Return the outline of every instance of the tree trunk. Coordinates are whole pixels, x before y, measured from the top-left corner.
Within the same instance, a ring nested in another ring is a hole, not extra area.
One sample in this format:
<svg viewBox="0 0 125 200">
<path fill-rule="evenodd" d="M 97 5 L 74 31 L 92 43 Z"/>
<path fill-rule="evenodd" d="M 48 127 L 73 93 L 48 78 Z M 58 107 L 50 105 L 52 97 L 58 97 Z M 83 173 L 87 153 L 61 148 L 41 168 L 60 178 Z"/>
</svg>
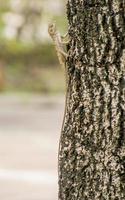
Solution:
<svg viewBox="0 0 125 200">
<path fill-rule="evenodd" d="M 66 107 L 62 129 L 59 148 L 59 200 L 125 200 L 125 0 L 68 0 L 67 7 L 67 12 L 69 23 L 69 33 L 71 40 L 70 40 L 67 63 L 67 73 L 68 79 Z"/>
</svg>

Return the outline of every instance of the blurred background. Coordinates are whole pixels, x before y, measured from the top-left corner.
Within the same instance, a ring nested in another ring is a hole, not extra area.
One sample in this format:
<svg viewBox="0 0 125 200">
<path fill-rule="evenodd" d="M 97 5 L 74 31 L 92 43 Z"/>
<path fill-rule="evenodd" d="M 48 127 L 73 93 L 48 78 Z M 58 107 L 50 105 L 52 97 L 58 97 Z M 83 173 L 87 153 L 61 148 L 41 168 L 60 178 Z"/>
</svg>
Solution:
<svg viewBox="0 0 125 200">
<path fill-rule="evenodd" d="M 64 110 L 65 93 L 65 79 L 64 72 L 59 65 L 55 50 L 47 31 L 49 22 L 55 21 L 62 35 L 66 32 L 67 28 L 66 9 L 65 7 L 66 1 L 62 0 L 0 0 L 0 200 L 54 200 L 58 199 L 58 168 L 57 164 L 58 156 L 58 146 Z"/>
</svg>

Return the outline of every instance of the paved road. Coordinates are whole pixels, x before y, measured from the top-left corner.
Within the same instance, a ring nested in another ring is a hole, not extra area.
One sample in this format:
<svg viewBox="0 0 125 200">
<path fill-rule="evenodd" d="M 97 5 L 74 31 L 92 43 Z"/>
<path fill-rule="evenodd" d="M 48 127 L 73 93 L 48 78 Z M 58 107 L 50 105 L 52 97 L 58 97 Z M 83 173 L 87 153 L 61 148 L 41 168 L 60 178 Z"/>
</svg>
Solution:
<svg viewBox="0 0 125 200">
<path fill-rule="evenodd" d="M 57 160 L 58 152 L 58 144 L 60 135 L 60 131 L 63 117 L 64 103 L 64 97 L 60 96 L 56 97 L 27 95 L 15 95 L 0 95 L 0 200 L 57 200 L 58 192 Z"/>
</svg>

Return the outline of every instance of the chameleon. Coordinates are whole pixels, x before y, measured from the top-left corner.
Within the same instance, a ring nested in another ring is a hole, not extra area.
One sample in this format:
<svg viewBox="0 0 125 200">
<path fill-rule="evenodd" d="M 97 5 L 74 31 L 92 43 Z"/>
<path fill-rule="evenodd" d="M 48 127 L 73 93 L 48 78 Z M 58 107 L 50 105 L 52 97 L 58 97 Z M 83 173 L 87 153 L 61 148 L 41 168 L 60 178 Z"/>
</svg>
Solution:
<svg viewBox="0 0 125 200">
<path fill-rule="evenodd" d="M 69 37 L 67 32 L 64 36 L 61 36 L 60 32 L 58 31 L 55 23 L 50 23 L 48 26 L 48 32 L 54 43 L 55 47 L 59 62 L 62 66 L 65 66 L 66 64 L 66 60 L 68 55 L 67 54 L 65 51 L 64 46 L 65 45 L 69 43 Z"/>
</svg>

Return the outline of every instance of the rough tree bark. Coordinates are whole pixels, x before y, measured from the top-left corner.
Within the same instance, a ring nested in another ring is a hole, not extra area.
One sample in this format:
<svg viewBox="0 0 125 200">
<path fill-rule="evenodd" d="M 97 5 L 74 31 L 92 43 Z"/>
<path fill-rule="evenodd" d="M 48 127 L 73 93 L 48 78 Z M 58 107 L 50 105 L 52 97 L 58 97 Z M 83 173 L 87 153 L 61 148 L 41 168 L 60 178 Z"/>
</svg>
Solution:
<svg viewBox="0 0 125 200">
<path fill-rule="evenodd" d="M 67 65 L 68 82 L 66 108 L 60 141 L 59 150 L 59 200 L 125 200 L 125 0 L 68 0 L 67 5 L 67 14 L 69 22 L 69 33 L 71 40 L 69 46 Z"/>
</svg>

